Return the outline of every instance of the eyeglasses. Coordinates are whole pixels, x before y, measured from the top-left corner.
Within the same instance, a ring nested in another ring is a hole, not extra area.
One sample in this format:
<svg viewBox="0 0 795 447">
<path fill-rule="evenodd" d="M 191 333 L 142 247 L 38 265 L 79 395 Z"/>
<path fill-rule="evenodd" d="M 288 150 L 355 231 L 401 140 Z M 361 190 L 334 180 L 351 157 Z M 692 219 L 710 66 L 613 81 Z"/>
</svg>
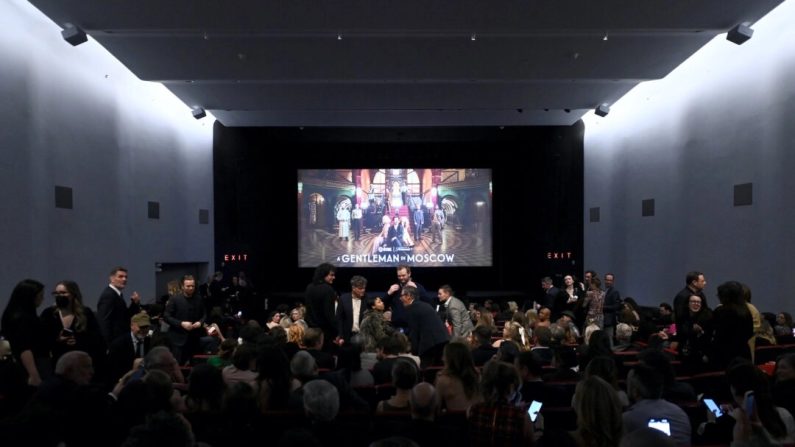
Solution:
<svg viewBox="0 0 795 447">
<path fill-rule="evenodd" d="M 62 296 L 69 295 L 69 292 L 67 291 L 53 291 L 51 294 L 54 296 Z"/>
</svg>

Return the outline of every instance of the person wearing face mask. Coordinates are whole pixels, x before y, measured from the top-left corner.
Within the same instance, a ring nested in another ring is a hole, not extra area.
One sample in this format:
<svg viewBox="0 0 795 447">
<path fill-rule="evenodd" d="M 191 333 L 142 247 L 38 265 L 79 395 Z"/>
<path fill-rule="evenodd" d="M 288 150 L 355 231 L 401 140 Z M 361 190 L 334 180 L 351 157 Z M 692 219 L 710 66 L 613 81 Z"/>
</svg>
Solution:
<svg viewBox="0 0 795 447">
<path fill-rule="evenodd" d="M 138 359 L 142 359 L 149 352 L 151 345 L 150 329 L 151 323 L 149 315 L 144 312 L 140 312 L 131 318 L 129 331 L 116 339 L 110 344 L 108 352 L 108 372 L 107 383 L 112 386 L 126 373 L 135 367 L 135 363 Z"/>
<path fill-rule="evenodd" d="M 57 283 L 53 292 L 54 304 L 44 309 L 40 316 L 44 337 L 54 365 L 63 354 L 72 351 L 83 351 L 89 354 L 96 368 L 101 369 L 104 364 L 105 344 L 101 334 L 98 322 L 92 310 L 82 304 L 82 294 L 77 283 L 70 280 L 64 280 Z"/>
</svg>

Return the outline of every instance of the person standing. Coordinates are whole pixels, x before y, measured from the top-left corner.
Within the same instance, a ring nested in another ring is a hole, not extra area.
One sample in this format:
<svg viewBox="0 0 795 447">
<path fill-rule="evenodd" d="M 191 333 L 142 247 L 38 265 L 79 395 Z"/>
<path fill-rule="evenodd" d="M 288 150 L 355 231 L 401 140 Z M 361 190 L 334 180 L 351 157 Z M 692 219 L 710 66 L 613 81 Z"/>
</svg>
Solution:
<svg viewBox="0 0 795 447">
<path fill-rule="evenodd" d="M 406 316 L 409 328 L 409 336 L 413 354 L 420 356 L 421 362 L 421 369 L 441 363 L 444 346 L 449 342 L 449 335 L 434 309 L 428 304 L 418 300 L 418 288 L 407 285 L 400 291 L 400 300 L 406 310 Z"/>
<path fill-rule="evenodd" d="M 607 332 L 612 346 L 615 333 L 615 327 L 617 323 L 617 314 L 622 306 L 620 293 L 614 286 L 615 275 L 611 273 L 606 273 L 604 277 L 605 285 L 605 293 L 603 306 L 604 326 L 603 330 Z"/>
<path fill-rule="evenodd" d="M 330 344 L 337 341 L 338 333 L 338 325 L 335 313 L 335 303 L 337 300 L 337 294 L 332 285 L 336 275 L 336 267 L 329 263 L 322 263 L 315 270 L 312 281 L 307 287 L 305 291 L 305 298 L 306 306 L 305 321 L 309 327 L 320 328 L 324 334 L 324 344 L 326 348 L 330 347 Z"/>
<path fill-rule="evenodd" d="M 82 304 L 82 294 L 77 283 L 70 280 L 64 280 L 57 283 L 53 292 L 55 304 L 44 309 L 40 316 L 40 320 L 46 343 L 52 359 L 52 363 L 56 363 L 61 356 L 70 351 L 83 351 L 89 353 L 96 369 L 101 370 L 105 365 L 106 344 L 100 331 L 97 320 L 91 309 Z"/>
<path fill-rule="evenodd" d="M 357 203 L 351 213 L 352 225 L 354 233 L 354 237 L 356 241 L 359 241 L 360 239 L 362 228 L 362 222 L 363 212 L 361 208 L 360 204 Z"/>
<path fill-rule="evenodd" d="M 169 326 L 168 335 L 172 345 L 172 351 L 179 364 L 184 365 L 198 352 L 201 337 L 206 334 L 204 326 L 205 310 L 201 297 L 196 291 L 195 278 L 190 275 L 184 275 L 181 282 L 181 292 L 170 299 L 166 305 L 164 317 Z"/>
<path fill-rule="evenodd" d="M 341 205 L 337 213 L 337 217 L 339 228 L 339 238 L 345 240 L 345 241 L 349 240 L 350 224 L 351 214 L 347 206 Z"/>
<path fill-rule="evenodd" d="M 367 279 L 362 276 L 356 275 L 350 279 L 351 288 L 351 292 L 342 294 L 337 308 L 337 317 L 340 327 L 339 334 L 348 343 L 352 336 L 360 332 L 360 325 L 364 317 L 367 307 L 365 303 L 366 293 Z"/>
<path fill-rule="evenodd" d="M 438 297 L 442 307 L 444 316 L 443 321 L 450 325 L 451 329 L 451 335 L 455 337 L 468 337 L 472 334 L 473 326 L 469 313 L 463 302 L 454 295 L 452 288 L 448 285 L 442 285 L 438 291 Z"/>
<path fill-rule="evenodd" d="M 128 331 L 129 327 L 130 318 L 141 311 L 140 302 L 140 298 L 137 292 L 133 292 L 131 296 L 129 306 L 124 302 L 123 291 L 126 286 L 128 279 L 128 272 L 126 268 L 119 266 L 111 270 L 109 278 L 109 285 L 102 291 L 98 301 L 97 310 L 97 317 L 99 324 L 100 330 L 104 338 L 106 345 L 110 344 L 115 339 Z"/>
<path fill-rule="evenodd" d="M 391 320 L 394 327 L 399 328 L 407 328 L 406 312 L 403 306 L 400 296 L 404 287 L 411 286 L 417 289 L 418 296 L 421 300 L 426 301 L 426 291 L 424 287 L 412 280 L 411 268 L 407 265 L 402 264 L 397 267 L 397 274 L 398 282 L 390 286 L 387 293 L 392 312 Z"/>
<path fill-rule="evenodd" d="M 673 302 L 674 312 L 674 322 L 684 321 L 688 316 L 689 311 L 688 306 L 689 300 L 692 295 L 696 295 L 702 298 L 702 308 L 709 309 L 705 295 L 703 292 L 707 282 L 703 273 L 698 271 L 692 271 L 687 273 L 686 278 L 686 287 L 681 290 L 674 298 Z"/>
<path fill-rule="evenodd" d="M 422 207 L 418 206 L 415 210 L 413 216 L 413 220 L 415 233 L 415 237 L 414 239 L 416 243 L 421 241 L 422 232 L 422 228 L 424 224 L 424 213 Z"/>
<path fill-rule="evenodd" d="M 43 338 L 39 319 L 36 313 L 36 308 L 42 304 L 44 285 L 38 281 L 31 279 L 26 279 L 19 282 L 13 290 L 8 303 L 2 315 L 2 334 L 10 343 L 15 360 L 22 365 L 27 374 L 27 384 L 33 386 L 39 386 L 52 372 L 52 368 Z"/>
</svg>

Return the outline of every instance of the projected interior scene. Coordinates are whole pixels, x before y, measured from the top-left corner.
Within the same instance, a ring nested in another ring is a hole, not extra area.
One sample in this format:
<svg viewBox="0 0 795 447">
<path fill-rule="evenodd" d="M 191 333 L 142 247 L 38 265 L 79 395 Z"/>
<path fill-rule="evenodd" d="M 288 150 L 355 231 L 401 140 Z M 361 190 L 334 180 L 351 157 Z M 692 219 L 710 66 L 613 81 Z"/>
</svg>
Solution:
<svg viewBox="0 0 795 447">
<path fill-rule="evenodd" d="M 340 267 L 381 267 L 402 264 L 433 267 L 492 266 L 492 189 L 490 169 L 337 169 L 333 170 L 298 170 L 299 226 L 299 267 L 314 267 L 323 262 L 330 262 Z"/>
</svg>

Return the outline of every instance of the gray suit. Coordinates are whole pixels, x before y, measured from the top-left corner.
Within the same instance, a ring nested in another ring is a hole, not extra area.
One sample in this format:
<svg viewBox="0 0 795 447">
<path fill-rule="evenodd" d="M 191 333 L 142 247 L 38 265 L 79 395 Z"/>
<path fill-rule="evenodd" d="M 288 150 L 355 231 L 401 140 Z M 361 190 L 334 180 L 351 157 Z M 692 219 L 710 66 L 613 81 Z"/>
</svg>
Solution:
<svg viewBox="0 0 795 447">
<path fill-rule="evenodd" d="M 468 337 L 473 330 L 473 326 L 470 315 L 464 303 L 459 299 L 453 296 L 451 296 L 446 303 L 446 309 L 447 321 L 449 321 L 452 326 L 452 336 Z"/>
</svg>

